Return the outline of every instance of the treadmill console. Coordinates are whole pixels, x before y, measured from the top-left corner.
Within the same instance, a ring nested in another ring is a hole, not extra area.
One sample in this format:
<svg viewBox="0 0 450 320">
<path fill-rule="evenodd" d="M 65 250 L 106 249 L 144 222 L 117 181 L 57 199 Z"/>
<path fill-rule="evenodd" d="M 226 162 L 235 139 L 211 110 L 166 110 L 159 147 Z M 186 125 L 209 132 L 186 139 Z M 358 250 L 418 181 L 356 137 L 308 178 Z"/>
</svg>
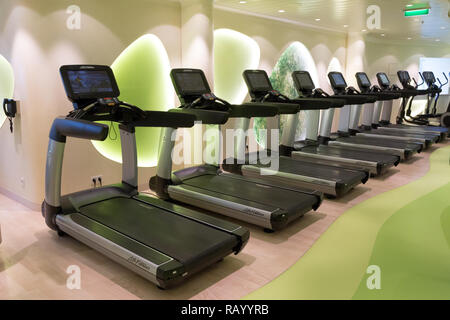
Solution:
<svg viewBox="0 0 450 320">
<path fill-rule="evenodd" d="M 377 73 L 377 79 L 379 84 L 381 88 L 386 89 L 388 89 L 390 86 L 390 82 L 386 74 L 381 72 L 379 73 Z"/>
<path fill-rule="evenodd" d="M 404 88 L 408 88 L 411 87 L 410 83 L 411 79 L 408 71 L 398 71 L 397 74 L 398 78 L 400 82 Z"/>
<path fill-rule="evenodd" d="M 296 71 L 292 73 L 292 77 L 297 90 L 298 90 L 300 94 L 308 95 L 312 94 L 315 88 L 314 82 L 313 81 L 308 71 Z"/>
<path fill-rule="evenodd" d="M 203 95 L 208 96 L 212 96 L 209 98 L 213 98 L 209 84 L 203 71 L 199 69 L 191 69 L 181 68 L 179 69 L 173 69 L 170 74 L 174 87 L 179 99 L 182 104 L 187 104 L 191 103 Z"/>
<path fill-rule="evenodd" d="M 371 83 L 366 73 L 364 72 L 359 72 L 355 74 L 359 88 L 363 91 L 366 91 L 370 89 L 371 85 Z"/>
<path fill-rule="evenodd" d="M 69 99 L 73 104 L 76 109 L 81 109 L 93 102 L 102 99 L 107 105 L 107 101 L 112 101 L 119 97 L 120 93 L 118 86 L 111 68 L 107 66 L 93 65 L 69 65 L 60 67 L 60 73 L 66 93 Z"/>
<path fill-rule="evenodd" d="M 428 87 L 432 87 L 436 82 L 436 79 L 433 72 L 429 71 L 424 71 L 422 74 L 425 81 Z"/>
<path fill-rule="evenodd" d="M 280 94 L 275 90 L 274 90 L 267 74 L 264 70 L 246 70 L 243 72 L 243 76 L 248 88 L 250 95 L 253 99 L 259 100 L 260 99 L 269 93 L 273 93 L 275 95 Z"/>
<path fill-rule="evenodd" d="M 341 72 L 330 72 L 328 75 L 329 80 L 335 94 L 340 94 L 344 93 L 347 87 L 347 84 Z"/>
</svg>

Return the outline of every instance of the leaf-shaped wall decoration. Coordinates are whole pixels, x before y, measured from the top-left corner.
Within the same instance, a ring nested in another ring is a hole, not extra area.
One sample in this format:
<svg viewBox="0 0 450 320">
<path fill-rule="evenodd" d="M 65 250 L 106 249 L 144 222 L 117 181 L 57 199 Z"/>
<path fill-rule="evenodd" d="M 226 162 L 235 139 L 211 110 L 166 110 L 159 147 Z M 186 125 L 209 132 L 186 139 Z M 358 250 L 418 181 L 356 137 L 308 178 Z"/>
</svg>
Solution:
<svg viewBox="0 0 450 320">
<path fill-rule="evenodd" d="M 8 61 L 0 54 L 0 102 L 2 103 L 4 98 L 12 99 L 14 90 L 14 73 L 12 67 Z M 0 107 L 0 127 L 2 126 L 6 118 L 2 107 Z"/>
<path fill-rule="evenodd" d="M 299 42 L 293 42 L 281 55 L 272 72 L 270 79 L 274 89 L 292 98 L 299 96 L 292 81 L 292 72 L 297 71 L 309 71 L 314 82 L 318 84 L 318 78 L 316 66 L 313 58 L 308 48 Z M 267 129 L 267 123 L 265 119 L 261 118 L 257 118 L 255 121 L 255 133 L 259 144 L 265 147 L 265 136 L 259 136 L 259 129 Z M 297 129 L 296 140 L 303 139 L 305 133 L 305 115 L 302 111 L 299 116 L 300 118 L 300 124 Z M 282 131 L 286 117 L 280 117 L 280 130 Z"/>
<path fill-rule="evenodd" d="M 156 35 L 147 34 L 138 39 L 122 52 L 112 65 L 113 70 L 121 92 L 120 99 L 129 103 L 137 106 L 145 110 L 166 111 L 173 107 L 174 101 L 173 89 L 170 77 L 170 72 L 171 68 L 168 55 L 160 39 Z M 138 163 L 140 167 L 154 167 L 157 163 L 158 151 L 161 128 L 136 128 L 136 136 L 138 152 Z M 93 143 L 96 148 L 101 154 L 110 159 L 117 162 L 121 163 L 121 144 L 118 126 L 114 123 L 110 128 L 110 134 L 106 141 L 101 142 L 95 141 Z"/>
<path fill-rule="evenodd" d="M 260 48 L 256 41 L 249 37 L 239 32 L 228 29 L 217 29 L 214 33 L 214 91 L 217 96 L 226 100 L 231 103 L 238 104 L 243 102 L 247 94 L 247 88 L 242 75 L 243 71 L 247 69 L 255 69 L 259 66 L 260 56 Z"/>
</svg>

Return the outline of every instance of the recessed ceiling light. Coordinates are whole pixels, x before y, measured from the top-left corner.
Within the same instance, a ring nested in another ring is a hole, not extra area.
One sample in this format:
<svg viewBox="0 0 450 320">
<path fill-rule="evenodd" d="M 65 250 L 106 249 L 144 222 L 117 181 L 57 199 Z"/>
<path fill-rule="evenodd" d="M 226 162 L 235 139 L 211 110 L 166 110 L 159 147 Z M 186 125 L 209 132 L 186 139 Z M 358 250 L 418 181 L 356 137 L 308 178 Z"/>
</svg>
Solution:
<svg viewBox="0 0 450 320">
<path fill-rule="evenodd" d="M 320 21 L 321 19 L 320 18 L 316 18 L 315 21 Z"/>
<path fill-rule="evenodd" d="M 238 3 L 242 4 L 246 4 L 248 2 L 246 1 L 241 1 Z"/>
<path fill-rule="evenodd" d="M 439 28 L 442 30 L 445 30 L 447 28 L 443 26 Z"/>
<path fill-rule="evenodd" d="M 280 13 L 284 13 L 286 11 L 282 9 L 281 9 L 277 11 Z"/>
<path fill-rule="evenodd" d="M 349 26 L 347 25 L 342 26 L 345 28 L 346 28 Z"/>
<path fill-rule="evenodd" d="M 368 30 L 364 29 L 363 28 L 362 32 L 366 32 Z"/>
<path fill-rule="evenodd" d="M 441 40 L 439 39 L 434 40 L 437 42 L 438 42 Z"/>
<path fill-rule="evenodd" d="M 383 33 L 380 35 L 383 37 L 386 35 Z"/>
<path fill-rule="evenodd" d="M 412 7 L 414 5 L 412 4 L 407 4 L 406 7 Z"/>
<path fill-rule="evenodd" d="M 406 39 L 410 40 L 413 38 L 409 37 Z"/>
</svg>

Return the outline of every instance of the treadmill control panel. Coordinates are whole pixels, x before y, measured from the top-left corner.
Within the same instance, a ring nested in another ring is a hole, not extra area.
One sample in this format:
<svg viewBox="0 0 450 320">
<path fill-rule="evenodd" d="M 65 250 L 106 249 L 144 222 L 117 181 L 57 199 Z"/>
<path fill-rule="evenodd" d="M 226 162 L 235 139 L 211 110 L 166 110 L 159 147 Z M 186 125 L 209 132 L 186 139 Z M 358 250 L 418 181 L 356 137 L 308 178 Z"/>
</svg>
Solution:
<svg viewBox="0 0 450 320">
<path fill-rule="evenodd" d="M 384 89 L 385 89 L 389 88 L 390 84 L 390 82 L 386 74 L 381 72 L 379 73 L 377 73 L 377 79 L 380 86 Z"/>
<path fill-rule="evenodd" d="M 93 65 L 68 65 L 60 67 L 60 72 L 64 87 L 69 100 L 73 102 L 75 107 L 83 105 L 83 102 L 107 98 L 112 99 L 119 97 L 120 92 L 111 68 L 107 66 Z"/>
<path fill-rule="evenodd" d="M 400 82 L 403 86 L 405 88 L 410 87 L 410 83 L 411 79 L 408 71 L 402 71 L 402 70 L 397 72 L 397 75 Z"/>
<path fill-rule="evenodd" d="M 211 95 L 211 90 L 205 75 L 203 71 L 199 69 L 191 69 L 182 68 L 178 69 L 173 69 L 170 74 L 176 92 L 178 96 L 180 101 L 184 104 L 191 103 L 198 98 L 203 96 L 206 98 L 208 94 Z"/>
<path fill-rule="evenodd" d="M 249 91 L 250 95 L 253 99 L 260 99 L 264 96 L 269 93 L 275 96 L 279 95 L 279 92 L 274 89 L 267 74 L 264 70 L 246 70 L 243 72 L 243 76 Z"/>
<path fill-rule="evenodd" d="M 329 80 L 335 94 L 340 94 L 344 93 L 346 88 L 347 88 L 347 84 L 341 72 L 330 72 L 328 75 Z"/>
<path fill-rule="evenodd" d="M 315 86 L 310 74 L 308 71 L 296 71 L 292 73 L 292 77 L 295 85 L 299 93 L 308 95 L 312 93 L 315 88 Z"/>
<path fill-rule="evenodd" d="M 366 73 L 364 72 L 359 72 L 355 74 L 357 81 L 357 82 L 360 89 L 364 91 L 371 88 L 371 83 Z"/>
<path fill-rule="evenodd" d="M 436 83 L 436 79 L 433 72 L 431 71 L 424 71 L 422 74 L 425 81 L 428 87 L 430 87 L 434 84 Z"/>
</svg>

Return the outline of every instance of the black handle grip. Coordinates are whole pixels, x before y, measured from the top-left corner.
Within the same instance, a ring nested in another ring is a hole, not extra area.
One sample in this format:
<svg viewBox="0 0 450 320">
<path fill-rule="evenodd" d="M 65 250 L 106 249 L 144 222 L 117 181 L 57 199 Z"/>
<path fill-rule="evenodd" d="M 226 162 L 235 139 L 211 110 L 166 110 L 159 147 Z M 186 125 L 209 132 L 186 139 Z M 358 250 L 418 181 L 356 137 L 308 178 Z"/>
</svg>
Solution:
<svg viewBox="0 0 450 320">
<path fill-rule="evenodd" d="M 53 123 L 50 132 L 50 139 L 60 142 L 66 142 L 66 137 L 71 137 L 90 140 L 104 141 L 108 135 L 108 131 L 109 127 L 106 125 L 78 119 L 62 118 L 56 118 Z"/>
<path fill-rule="evenodd" d="M 3 101 L 3 109 L 6 116 L 10 118 L 14 118 L 16 116 L 17 110 L 16 101 L 13 101 L 15 100 L 5 98 Z"/>
</svg>

